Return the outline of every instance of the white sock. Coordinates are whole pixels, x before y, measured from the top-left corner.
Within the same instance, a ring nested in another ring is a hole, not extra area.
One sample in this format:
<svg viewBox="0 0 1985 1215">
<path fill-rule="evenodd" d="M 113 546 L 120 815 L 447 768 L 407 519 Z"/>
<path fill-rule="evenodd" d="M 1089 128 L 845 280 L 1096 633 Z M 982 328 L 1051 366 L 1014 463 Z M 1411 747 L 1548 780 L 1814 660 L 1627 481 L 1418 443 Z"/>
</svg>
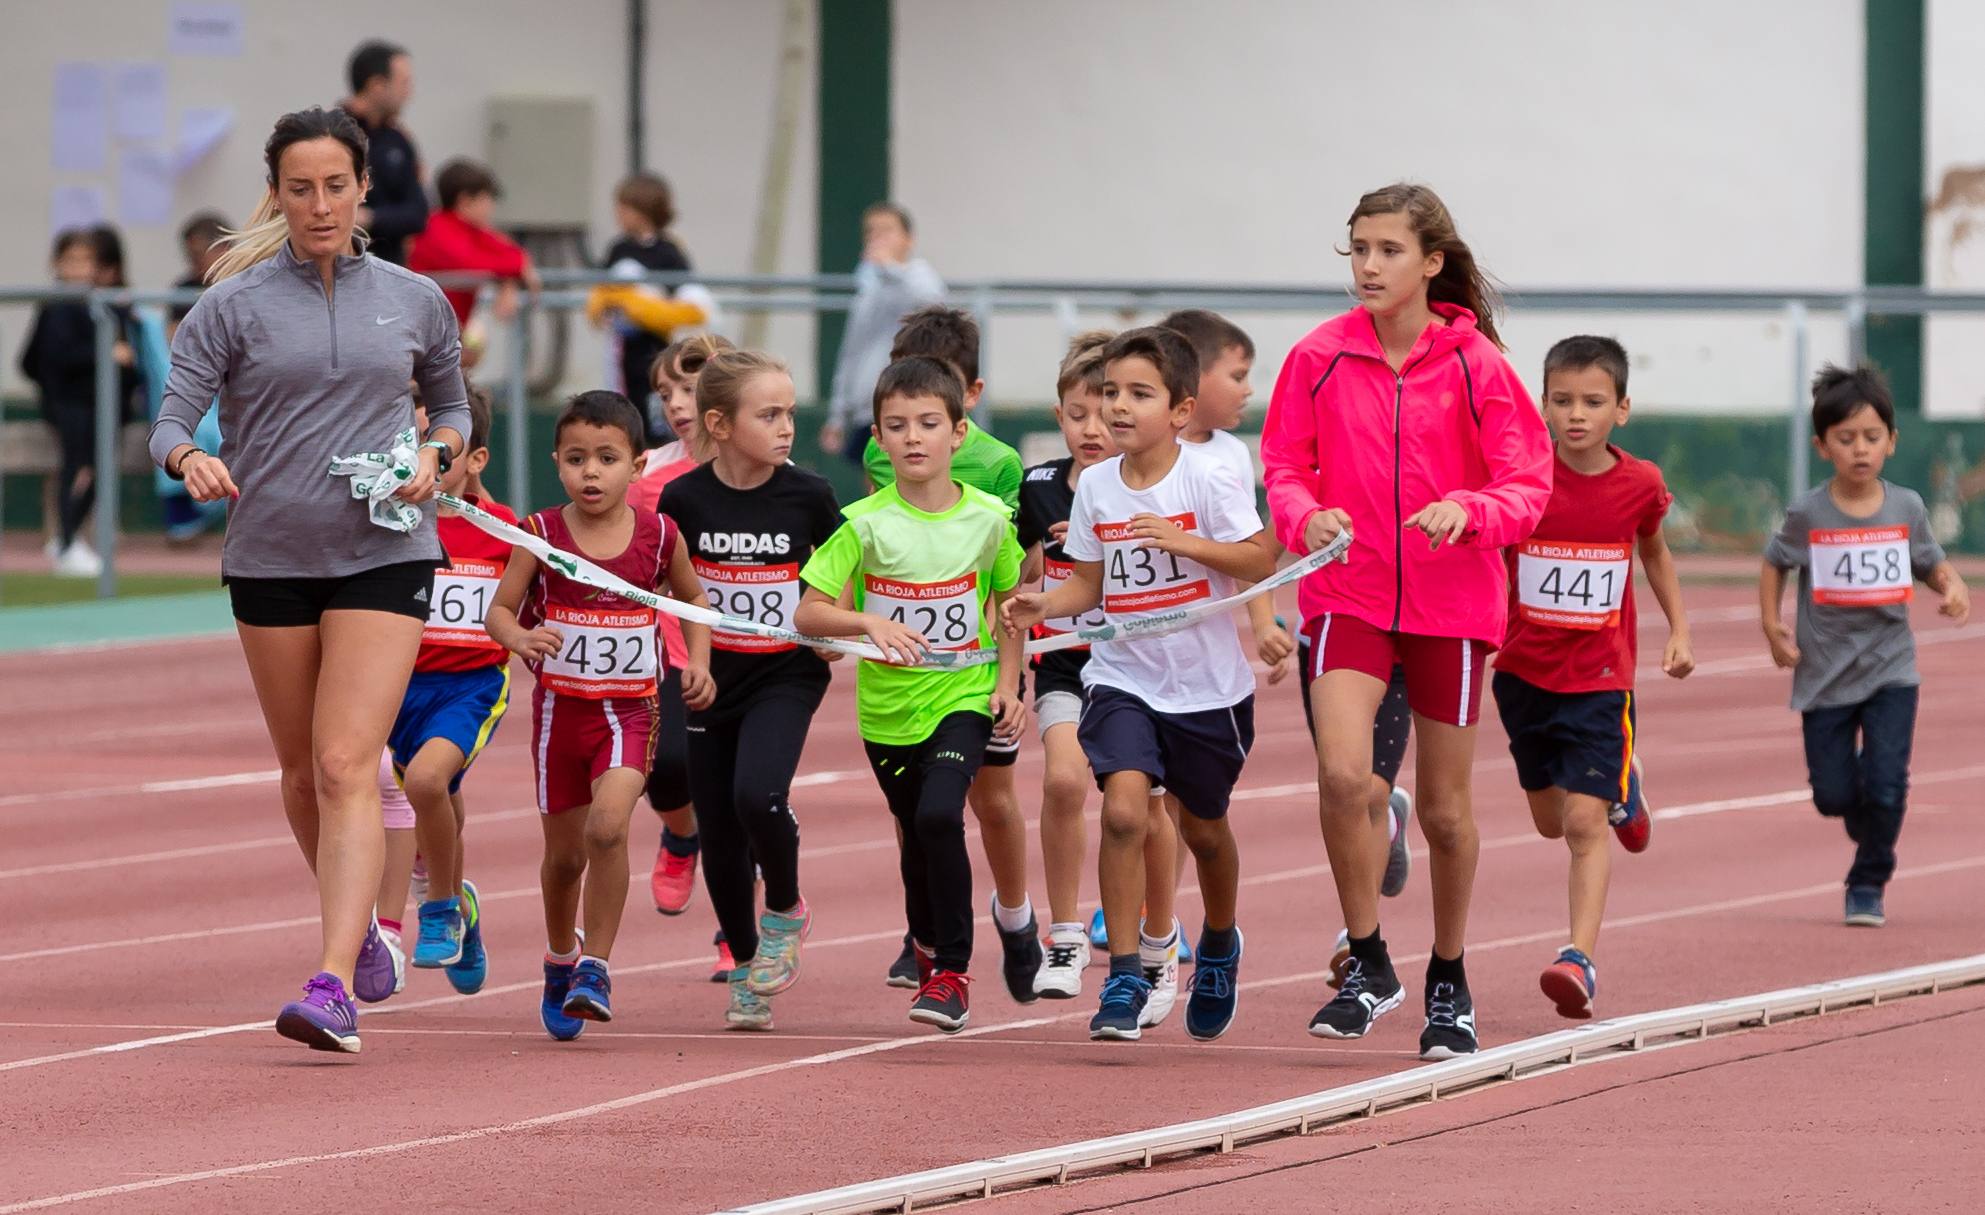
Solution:
<svg viewBox="0 0 1985 1215">
<path fill-rule="evenodd" d="M 581 958 L 582 954 L 581 946 L 576 944 L 571 950 L 563 953 L 553 950 L 548 944 L 546 954 L 546 960 L 565 965 L 573 965 Z"/>
<path fill-rule="evenodd" d="M 602 970 L 606 969 L 608 964 L 606 959 L 582 954 L 577 961 L 582 964 L 589 962 L 596 963 Z"/>
<path fill-rule="evenodd" d="M 1082 936 L 1086 941 L 1086 925 L 1080 922 L 1052 922 L 1050 926 L 1050 937 L 1075 936 Z"/>
<path fill-rule="evenodd" d="M 1024 897 L 1020 908 L 1012 909 L 1002 906 L 996 895 L 993 901 L 993 916 L 998 927 L 1002 930 L 1010 933 L 1024 930 L 1032 918 L 1031 900 Z"/>
<path fill-rule="evenodd" d="M 1178 925 L 1174 919 L 1171 932 L 1161 938 L 1155 938 L 1145 933 L 1140 924 L 1139 941 L 1139 951 L 1141 963 L 1148 966 L 1161 966 L 1167 961 L 1178 935 Z"/>
</svg>

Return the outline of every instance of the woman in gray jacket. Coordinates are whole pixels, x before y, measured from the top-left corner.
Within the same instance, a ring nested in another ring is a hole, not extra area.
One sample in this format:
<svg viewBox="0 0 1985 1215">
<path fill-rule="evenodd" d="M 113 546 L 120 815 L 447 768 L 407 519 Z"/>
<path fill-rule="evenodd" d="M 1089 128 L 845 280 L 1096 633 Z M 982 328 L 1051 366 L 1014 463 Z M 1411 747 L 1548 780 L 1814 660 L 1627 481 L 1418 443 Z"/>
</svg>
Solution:
<svg viewBox="0 0 1985 1215">
<path fill-rule="evenodd" d="M 360 1050 L 352 998 L 383 1000 L 396 986 L 395 965 L 372 918 L 385 849 L 377 765 L 409 679 L 426 618 L 434 570 L 445 561 L 431 503 L 438 476 L 461 451 L 469 422 L 455 314 L 434 282 L 368 255 L 354 233 L 357 210 L 368 189 L 366 136 L 343 111 L 311 109 L 282 116 L 265 147 L 269 191 L 246 230 L 232 235 L 203 295 L 176 331 L 163 407 L 150 435 L 150 454 L 200 502 L 232 499 L 221 567 L 245 656 L 282 773 L 281 792 L 288 821 L 318 881 L 323 942 L 319 971 L 277 1018 L 277 1032 L 320 1050 Z M 414 422 L 410 380 L 419 384 L 428 408 L 429 435 L 398 498 L 421 507 L 411 532 L 380 525 L 348 482 L 327 471 L 337 457 L 387 450 Z M 223 450 L 208 454 L 194 443 L 193 430 L 218 395 Z"/>
</svg>

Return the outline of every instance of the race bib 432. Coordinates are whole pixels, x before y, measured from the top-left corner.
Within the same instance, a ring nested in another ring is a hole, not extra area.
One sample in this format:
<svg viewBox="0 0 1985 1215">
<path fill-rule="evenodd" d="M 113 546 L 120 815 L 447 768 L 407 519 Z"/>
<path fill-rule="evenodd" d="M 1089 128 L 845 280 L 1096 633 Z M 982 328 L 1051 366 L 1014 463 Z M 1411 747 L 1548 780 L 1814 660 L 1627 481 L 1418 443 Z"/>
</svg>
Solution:
<svg viewBox="0 0 1985 1215">
<path fill-rule="evenodd" d="M 1567 542 L 1530 539 L 1518 545 L 1517 562 L 1518 613 L 1525 622 L 1574 630 L 1595 631 L 1617 624 L 1630 578 L 1630 545 L 1626 543 Z"/>
<path fill-rule="evenodd" d="M 1884 527 L 1811 530 L 1809 540 L 1814 603 L 1842 606 L 1877 606 L 1910 602 L 1913 595 L 1913 574 L 1910 559 L 1910 532 L 1907 524 Z"/>
<path fill-rule="evenodd" d="M 548 609 L 546 623 L 560 631 L 565 639 L 560 653 L 544 660 L 539 678 L 544 687 L 557 692 L 592 699 L 652 697 L 658 693 L 657 624 L 654 609 L 578 609 L 555 605 Z"/>
</svg>

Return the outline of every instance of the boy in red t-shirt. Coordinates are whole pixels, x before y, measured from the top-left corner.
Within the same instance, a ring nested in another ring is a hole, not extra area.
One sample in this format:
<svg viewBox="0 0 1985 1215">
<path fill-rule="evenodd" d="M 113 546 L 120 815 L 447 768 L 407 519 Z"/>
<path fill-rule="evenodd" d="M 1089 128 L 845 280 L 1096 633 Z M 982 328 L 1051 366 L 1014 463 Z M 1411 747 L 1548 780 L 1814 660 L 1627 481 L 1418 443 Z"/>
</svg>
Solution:
<svg viewBox="0 0 1985 1215">
<path fill-rule="evenodd" d="M 484 623 L 487 608 L 511 555 L 511 547 L 444 508 L 436 526 L 450 563 L 436 572 L 421 648 L 388 743 L 395 771 L 415 813 L 415 838 L 428 870 L 427 895 L 418 908 L 419 932 L 412 959 L 417 968 L 444 968 L 451 985 L 464 994 L 481 990 L 487 971 L 476 889 L 463 877 L 461 784 L 469 767 L 486 746 L 507 709 L 510 682 L 507 650 L 489 638 Z M 487 462 L 491 412 L 486 393 L 470 392 L 471 432 L 466 450 L 441 474 L 441 490 L 472 502 L 509 523 L 516 519 L 503 504 L 478 499 L 471 491 Z"/>
<path fill-rule="evenodd" d="M 484 273 L 496 280 L 498 287 L 492 310 L 497 319 L 507 321 L 516 314 L 518 283 L 535 292 L 539 281 L 531 259 L 525 249 L 494 228 L 495 204 L 502 191 L 488 167 L 466 159 L 454 159 L 443 165 L 435 178 L 441 209 L 430 216 L 424 231 L 414 237 L 407 256 L 407 268 L 426 275 Z M 474 366 L 482 351 L 482 338 L 470 322 L 478 292 L 475 287 L 452 287 L 443 289 L 463 332 L 465 369 Z"/>
<path fill-rule="evenodd" d="M 1566 1018 L 1589 1019 L 1596 990 L 1595 949 L 1611 871 L 1605 831 L 1609 823 L 1628 852 L 1642 852 L 1648 846 L 1651 814 L 1641 790 L 1635 727 L 1636 616 L 1631 581 L 1634 548 L 1671 629 L 1661 666 L 1670 677 L 1684 678 L 1695 668 L 1678 579 L 1660 524 L 1672 500 L 1658 468 L 1609 444 L 1611 431 L 1629 420 L 1627 352 L 1611 338 L 1578 335 L 1555 344 L 1545 360 L 1543 411 L 1555 438 L 1554 482 L 1548 504 L 1532 536 L 1507 550 L 1512 598 L 1507 638 L 1497 657 L 1492 689 L 1535 824 L 1545 838 L 1565 838 L 1571 853 L 1569 888 L 1571 939 L 1540 977 L 1540 987 Z"/>
</svg>

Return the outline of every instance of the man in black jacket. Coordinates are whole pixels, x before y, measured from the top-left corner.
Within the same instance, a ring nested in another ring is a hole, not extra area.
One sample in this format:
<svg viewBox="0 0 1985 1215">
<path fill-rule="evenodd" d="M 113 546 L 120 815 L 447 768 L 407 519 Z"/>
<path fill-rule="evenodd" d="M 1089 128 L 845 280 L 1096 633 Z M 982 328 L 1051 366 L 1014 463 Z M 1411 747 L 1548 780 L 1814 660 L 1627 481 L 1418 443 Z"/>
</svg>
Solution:
<svg viewBox="0 0 1985 1215">
<path fill-rule="evenodd" d="M 358 224 L 371 235 L 370 253 L 397 264 L 405 264 L 406 242 L 425 228 L 430 208 L 422 182 L 422 169 L 413 143 L 397 120 L 411 97 L 413 83 L 410 56 L 403 48 L 378 40 L 364 43 L 352 53 L 347 67 L 352 95 L 340 106 L 363 126 L 369 141 L 369 170 L 373 186 L 358 214 Z"/>
</svg>

